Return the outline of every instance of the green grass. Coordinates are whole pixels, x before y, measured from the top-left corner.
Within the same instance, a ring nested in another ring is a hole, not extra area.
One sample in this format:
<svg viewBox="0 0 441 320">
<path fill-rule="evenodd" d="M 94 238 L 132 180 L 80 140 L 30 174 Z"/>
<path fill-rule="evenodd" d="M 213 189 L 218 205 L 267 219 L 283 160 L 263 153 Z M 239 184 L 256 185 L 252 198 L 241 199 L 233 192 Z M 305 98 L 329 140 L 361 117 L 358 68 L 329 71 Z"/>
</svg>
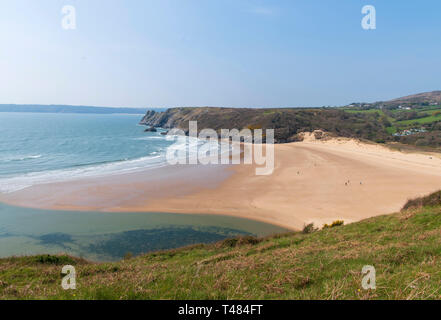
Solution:
<svg viewBox="0 0 441 320">
<path fill-rule="evenodd" d="M 441 106 L 429 106 L 417 108 L 410 110 L 396 109 L 389 111 L 394 114 L 403 113 L 410 113 L 416 111 L 419 115 L 424 117 L 418 119 L 406 120 L 398 121 L 391 117 L 386 117 L 392 124 L 392 126 L 386 129 L 389 134 L 392 134 L 410 127 L 412 126 L 419 125 L 429 124 L 437 121 L 441 121 L 441 114 L 433 116 L 434 114 L 441 111 Z M 386 116 L 382 110 L 375 108 L 363 110 L 356 110 L 348 108 L 341 108 L 346 112 L 354 114 L 373 114 L 377 113 L 381 116 Z"/>
<path fill-rule="evenodd" d="M 387 127 L 386 129 L 388 133 L 392 135 L 393 134 L 397 132 L 398 131 L 396 127 L 394 126 L 390 126 L 392 127 Z"/>
<path fill-rule="evenodd" d="M 410 126 L 419 125 L 429 124 L 433 122 L 440 121 L 441 119 L 441 114 L 433 116 L 437 113 L 441 112 L 441 106 L 426 106 L 428 107 L 423 107 L 411 110 L 392 110 L 393 113 L 409 113 L 415 111 L 423 118 L 416 119 L 397 121 L 391 118 L 388 118 L 395 126 L 401 128 L 399 129 L 404 129 Z"/>
<path fill-rule="evenodd" d="M 441 299 L 441 206 L 414 208 L 391 215 L 372 218 L 364 221 L 305 234 L 301 232 L 282 235 L 264 239 L 245 238 L 228 240 L 212 245 L 201 245 L 175 250 L 153 253 L 114 263 L 94 263 L 66 256 L 49 256 L 19 257 L 0 259 L 0 299 Z M 64 264 L 75 265 L 77 273 L 77 290 L 64 291 L 61 287 L 61 269 Z M 377 277 L 377 289 L 365 291 L 361 286 L 362 277 L 361 270 L 364 265 L 375 265 Z"/>
<path fill-rule="evenodd" d="M 342 108 L 345 111 L 349 113 L 355 113 L 366 114 L 370 114 L 377 113 L 381 115 L 384 115 L 384 112 L 382 110 L 378 109 L 373 109 L 359 110 L 355 110 L 347 108 L 348 109 Z"/>
<path fill-rule="evenodd" d="M 403 125 L 407 126 L 409 125 L 422 124 L 426 124 L 431 123 L 437 121 L 441 121 L 441 115 L 436 115 L 438 116 L 429 116 L 422 118 L 409 120 L 397 121 L 394 123 L 397 125 L 403 126 Z"/>
<path fill-rule="evenodd" d="M 437 105 L 435 106 L 427 106 L 420 109 L 422 111 L 430 111 L 432 113 L 437 111 L 441 111 L 441 105 Z"/>
</svg>

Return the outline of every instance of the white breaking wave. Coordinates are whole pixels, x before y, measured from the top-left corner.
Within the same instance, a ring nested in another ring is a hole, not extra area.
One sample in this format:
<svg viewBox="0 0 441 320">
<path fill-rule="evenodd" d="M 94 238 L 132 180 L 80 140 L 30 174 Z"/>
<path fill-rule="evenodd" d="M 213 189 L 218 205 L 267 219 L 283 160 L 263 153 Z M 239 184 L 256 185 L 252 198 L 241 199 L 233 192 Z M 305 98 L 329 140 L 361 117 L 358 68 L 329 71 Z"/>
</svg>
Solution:
<svg viewBox="0 0 441 320">
<path fill-rule="evenodd" d="M 157 155 L 157 153 L 154 155 L 148 156 L 136 159 L 114 162 L 98 165 L 94 165 L 75 168 L 30 173 L 14 177 L 0 179 L 0 193 L 9 193 L 17 191 L 36 185 L 57 182 L 69 181 L 84 178 L 99 177 L 123 173 L 135 172 L 144 169 L 158 167 L 166 165 L 164 154 Z"/>
<path fill-rule="evenodd" d="M 23 161 L 28 160 L 41 158 L 43 156 L 39 154 L 40 155 L 30 155 L 20 156 L 0 158 L 0 162 L 6 162 Z"/>
<path fill-rule="evenodd" d="M 156 136 L 150 136 L 148 137 L 144 137 L 134 138 L 132 139 L 136 141 L 145 140 L 156 140 L 161 139 L 159 140 L 164 140 L 164 137 Z"/>
<path fill-rule="evenodd" d="M 65 169 L 60 169 L 41 172 L 35 172 L 7 178 L 0 178 L 0 193 L 12 193 L 35 185 L 76 180 L 86 178 L 100 177 L 124 173 L 136 172 L 151 168 L 156 168 L 168 165 L 166 157 L 167 149 L 176 151 L 179 155 L 179 150 L 183 151 L 188 150 L 187 156 L 195 155 L 191 148 L 189 148 L 190 144 L 197 144 L 198 146 L 207 145 L 210 150 L 218 149 L 220 155 L 220 150 L 221 144 L 216 141 L 209 141 L 186 137 L 182 140 L 182 135 L 174 138 L 181 138 L 176 141 L 170 146 L 151 153 L 147 156 L 135 159 L 119 161 Z M 27 156 L 27 158 L 32 157 L 36 158 L 42 155 Z M 155 137 L 145 137 L 150 139 Z"/>
</svg>

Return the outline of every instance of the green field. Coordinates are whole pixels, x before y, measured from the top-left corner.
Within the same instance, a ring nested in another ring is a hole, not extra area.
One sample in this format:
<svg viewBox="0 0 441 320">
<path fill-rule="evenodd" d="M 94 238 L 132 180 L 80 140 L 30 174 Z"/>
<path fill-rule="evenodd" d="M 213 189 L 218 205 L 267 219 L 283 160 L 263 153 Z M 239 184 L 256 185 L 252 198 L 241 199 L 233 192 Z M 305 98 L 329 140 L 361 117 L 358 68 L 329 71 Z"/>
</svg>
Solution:
<svg viewBox="0 0 441 320">
<path fill-rule="evenodd" d="M 392 126 L 388 127 L 386 129 L 388 133 L 392 135 L 393 134 L 397 132 L 398 131 L 397 128 L 398 127 Z"/>
<path fill-rule="evenodd" d="M 435 203 L 424 203 L 425 207 L 409 209 L 392 215 L 375 217 L 361 222 L 308 233 L 297 232 L 263 239 L 247 238 L 226 240 L 212 245 L 201 245 L 175 250 L 154 253 L 113 263 L 93 263 L 67 256 L 40 256 L 0 259 L 0 299 L 7 299 L 441 299 L 441 208 L 438 194 Z M 67 264 L 75 265 L 77 274 L 77 290 L 64 291 L 61 287 L 61 267 Z M 376 290 L 363 290 L 361 283 L 363 275 L 361 271 L 366 264 L 376 267 Z"/>
<path fill-rule="evenodd" d="M 386 128 L 387 132 L 391 135 L 395 133 L 406 129 L 415 128 L 419 128 L 423 125 L 431 124 L 436 122 L 441 121 L 441 106 L 427 106 L 423 107 L 419 106 L 421 107 L 416 107 L 411 110 L 397 109 L 385 111 L 376 108 L 359 110 L 360 109 L 346 108 L 348 107 L 342 108 L 345 112 L 352 114 L 371 115 L 377 115 L 385 118 L 392 124 Z M 418 115 L 418 119 L 401 120 L 397 120 L 400 115 L 404 115 L 412 113 L 413 111 Z"/>
<path fill-rule="evenodd" d="M 440 115 L 434 116 L 431 115 L 429 116 L 417 119 L 407 120 L 401 121 L 397 121 L 396 120 L 395 125 L 399 126 L 420 125 L 427 124 L 438 121 L 441 121 L 441 113 Z"/>
</svg>

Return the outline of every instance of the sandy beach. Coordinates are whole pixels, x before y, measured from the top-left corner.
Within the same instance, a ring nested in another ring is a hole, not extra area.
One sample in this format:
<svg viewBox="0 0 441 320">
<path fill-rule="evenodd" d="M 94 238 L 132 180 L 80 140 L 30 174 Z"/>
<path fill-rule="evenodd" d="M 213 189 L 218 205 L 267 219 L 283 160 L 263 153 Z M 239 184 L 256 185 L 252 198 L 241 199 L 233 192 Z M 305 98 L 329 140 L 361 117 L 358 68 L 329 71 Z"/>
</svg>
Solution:
<svg viewBox="0 0 441 320">
<path fill-rule="evenodd" d="M 253 219 L 293 229 L 301 229 L 305 224 L 313 222 L 317 226 L 337 220 L 344 220 L 346 224 L 374 216 L 398 211 L 408 199 L 426 194 L 441 189 L 441 157 L 435 154 L 400 153 L 379 145 L 362 143 L 354 140 L 338 138 L 323 141 L 314 139 L 312 135 L 306 135 L 304 142 L 275 145 L 275 170 L 271 176 L 256 176 L 254 165 L 216 166 L 171 166 L 135 173 L 83 180 L 34 186 L 14 193 L 0 195 L 0 201 L 10 204 L 37 208 L 71 210 L 162 212 L 214 214 L 229 215 Z"/>
</svg>

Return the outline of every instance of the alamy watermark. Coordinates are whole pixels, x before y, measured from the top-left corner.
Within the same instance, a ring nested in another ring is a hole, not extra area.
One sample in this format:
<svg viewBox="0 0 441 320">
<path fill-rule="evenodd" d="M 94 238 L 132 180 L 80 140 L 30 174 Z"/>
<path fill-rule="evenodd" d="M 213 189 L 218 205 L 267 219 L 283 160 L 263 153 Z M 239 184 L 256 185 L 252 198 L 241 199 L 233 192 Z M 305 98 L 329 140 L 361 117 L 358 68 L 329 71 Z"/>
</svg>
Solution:
<svg viewBox="0 0 441 320">
<path fill-rule="evenodd" d="M 61 25 L 63 29 L 68 30 L 75 30 L 77 26 L 76 21 L 76 8 L 72 5 L 64 5 L 61 10 L 62 17 L 61 21 Z M 361 27 L 365 30 L 376 30 L 376 10 L 375 6 L 371 5 L 366 5 L 362 7 L 361 13 L 364 15 L 361 21 Z"/>
<path fill-rule="evenodd" d="M 62 269 L 62 274 L 66 275 L 63 277 L 61 285 L 64 290 L 75 290 L 76 288 L 76 271 L 74 266 L 69 265 L 65 265 Z"/>
<path fill-rule="evenodd" d="M 370 290 L 368 289 L 375 290 L 376 288 L 376 271 L 374 266 L 369 265 L 365 265 L 362 269 L 362 274 L 364 275 L 362 279 L 362 288 L 365 290 Z"/>
<path fill-rule="evenodd" d="M 62 17 L 61 21 L 61 25 L 64 30 L 75 30 L 77 26 L 76 21 L 76 9 L 74 6 L 70 5 L 66 5 L 62 7 L 61 11 Z"/>
<path fill-rule="evenodd" d="M 361 25 L 364 30 L 375 30 L 376 28 L 376 8 L 372 5 L 364 5 L 362 9 L 362 14 L 364 15 L 361 22 Z"/>
<path fill-rule="evenodd" d="M 61 21 L 61 25 L 63 29 L 68 30 L 75 30 L 77 26 L 76 21 L 76 8 L 72 5 L 64 5 L 61 10 L 62 17 Z M 361 13 L 364 15 L 361 21 L 361 27 L 365 30 L 376 30 L 376 10 L 375 6 L 371 5 L 366 5 L 362 7 Z"/>
<path fill-rule="evenodd" d="M 217 131 L 213 129 L 204 129 L 198 132 L 197 121 L 190 121 L 189 125 L 188 138 L 184 131 L 177 129 L 170 131 L 167 135 L 167 140 L 178 140 L 174 144 L 167 148 L 166 157 L 167 162 L 171 165 L 184 164 L 200 164 L 204 165 L 217 164 L 237 164 L 256 165 L 255 171 L 256 175 L 272 175 L 274 168 L 274 129 L 268 129 L 264 130 L 260 129 L 243 129 L 239 131 L 238 129 L 221 129 L 219 136 Z"/>
</svg>

